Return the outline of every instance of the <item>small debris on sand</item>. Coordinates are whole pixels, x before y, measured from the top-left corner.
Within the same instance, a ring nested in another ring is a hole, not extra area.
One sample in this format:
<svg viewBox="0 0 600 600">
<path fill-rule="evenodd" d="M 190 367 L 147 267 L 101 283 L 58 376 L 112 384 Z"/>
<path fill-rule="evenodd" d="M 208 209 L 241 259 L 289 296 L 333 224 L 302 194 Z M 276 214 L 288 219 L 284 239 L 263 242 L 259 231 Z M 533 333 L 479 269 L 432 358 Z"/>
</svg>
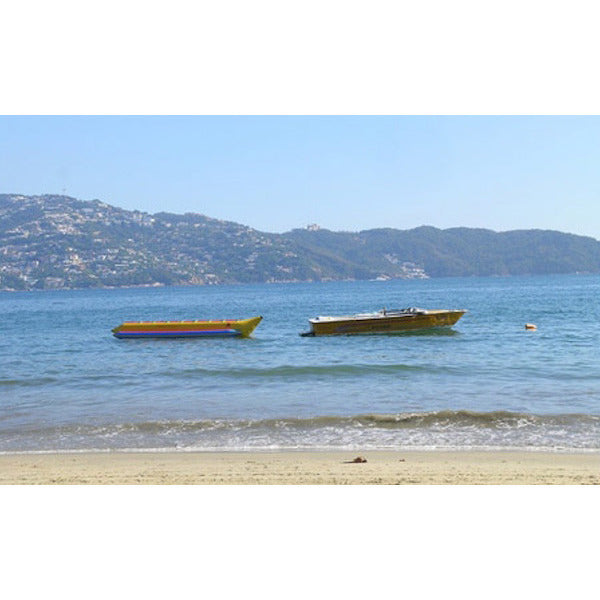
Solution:
<svg viewBox="0 0 600 600">
<path fill-rule="evenodd" d="M 367 459 L 361 456 L 359 456 L 350 461 L 353 463 L 366 463 L 367 461 Z"/>
</svg>

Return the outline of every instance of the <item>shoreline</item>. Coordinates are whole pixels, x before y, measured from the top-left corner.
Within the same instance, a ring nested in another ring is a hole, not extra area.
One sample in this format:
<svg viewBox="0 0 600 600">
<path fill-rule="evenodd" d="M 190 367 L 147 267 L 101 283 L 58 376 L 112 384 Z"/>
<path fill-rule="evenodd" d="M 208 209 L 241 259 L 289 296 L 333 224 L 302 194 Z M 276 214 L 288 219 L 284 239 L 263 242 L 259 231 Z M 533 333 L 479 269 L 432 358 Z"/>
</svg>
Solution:
<svg viewBox="0 0 600 600">
<path fill-rule="evenodd" d="M 304 450 L 259 451 L 99 451 L 0 454 L 0 485 L 78 485 L 197 485 L 404 485 L 518 485 L 541 484 L 574 485 L 589 484 L 600 485 L 600 453 L 587 451 L 443 450 L 385 450 L 384 451 Z M 364 463 L 352 462 L 358 455 L 367 459 Z"/>
</svg>

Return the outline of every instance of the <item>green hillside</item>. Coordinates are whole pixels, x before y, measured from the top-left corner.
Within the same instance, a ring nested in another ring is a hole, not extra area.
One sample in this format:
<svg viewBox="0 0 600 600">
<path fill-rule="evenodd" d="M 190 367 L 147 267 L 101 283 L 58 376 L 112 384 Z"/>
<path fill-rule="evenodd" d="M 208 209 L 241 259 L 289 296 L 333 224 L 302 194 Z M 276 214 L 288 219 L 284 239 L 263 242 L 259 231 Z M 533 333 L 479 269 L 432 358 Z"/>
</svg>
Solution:
<svg viewBox="0 0 600 600">
<path fill-rule="evenodd" d="M 421 227 L 410 230 L 379 229 L 357 232 L 334 232 L 313 227 L 281 234 L 266 233 L 235 223 L 213 219 L 197 214 L 148 213 L 124 210 L 98 201 L 87 202 L 56 195 L 32 196 L 0 194 L 0 290 L 21 290 L 144 285 L 206 285 L 224 283 L 278 282 L 348 279 L 407 278 L 600 272 L 600 242 L 591 238 L 550 231 L 529 230 L 498 233 L 489 230 L 460 228 L 442 230 L 431 227 Z"/>
</svg>

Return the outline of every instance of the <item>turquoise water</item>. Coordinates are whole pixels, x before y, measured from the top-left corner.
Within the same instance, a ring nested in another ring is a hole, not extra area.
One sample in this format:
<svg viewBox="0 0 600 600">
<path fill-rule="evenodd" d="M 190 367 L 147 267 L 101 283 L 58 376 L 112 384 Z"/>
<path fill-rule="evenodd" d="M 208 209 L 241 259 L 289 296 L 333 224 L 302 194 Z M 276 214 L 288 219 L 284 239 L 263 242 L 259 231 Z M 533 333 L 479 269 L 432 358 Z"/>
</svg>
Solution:
<svg viewBox="0 0 600 600">
<path fill-rule="evenodd" d="M 357 282 L 0 293 L 0 451 L 159 448 L 169 449 L 370 448 L 536 448 L 600 450 L 600 276 L 554 276 L 521 278 L 473 278 L 375 282 Z M 308 317 L 378 310 L 383 307 L 463 308 L 469 311 L 452 330 L 437 333 L 303 338 L 297 334 L 308 329 Z M 251 339 L 116 340 L 109 330 L 125 320 L 216 318 L 244 318 L 261 314 L 264 318 Z M 524 331 L 525 322 L 536 323 L 538 331 Z"/>
</svg>

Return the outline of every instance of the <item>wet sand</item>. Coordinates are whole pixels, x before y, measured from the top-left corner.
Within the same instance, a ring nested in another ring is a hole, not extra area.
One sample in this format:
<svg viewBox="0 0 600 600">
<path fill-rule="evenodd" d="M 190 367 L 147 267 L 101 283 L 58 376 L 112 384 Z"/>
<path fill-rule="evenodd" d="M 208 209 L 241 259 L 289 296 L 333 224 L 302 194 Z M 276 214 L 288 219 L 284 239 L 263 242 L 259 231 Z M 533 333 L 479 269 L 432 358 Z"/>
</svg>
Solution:
<svg viewBox="0 0 600 600">
<path fill-rule="evenodd" d="M 449 485 L 472 484 L 600 484 L 600 453 L 564 453 L 496 451 L 491 452 L 439 451 L 377 451 L 362 453 L 368 462 L 354 463 L 357 452 L 303 451 L 277 452 L 143 452 L 14 454 L 0 455 L 0 484 L 235 484 L 355 484 L 362 485 L 427 484 Z"/>
</svg>

